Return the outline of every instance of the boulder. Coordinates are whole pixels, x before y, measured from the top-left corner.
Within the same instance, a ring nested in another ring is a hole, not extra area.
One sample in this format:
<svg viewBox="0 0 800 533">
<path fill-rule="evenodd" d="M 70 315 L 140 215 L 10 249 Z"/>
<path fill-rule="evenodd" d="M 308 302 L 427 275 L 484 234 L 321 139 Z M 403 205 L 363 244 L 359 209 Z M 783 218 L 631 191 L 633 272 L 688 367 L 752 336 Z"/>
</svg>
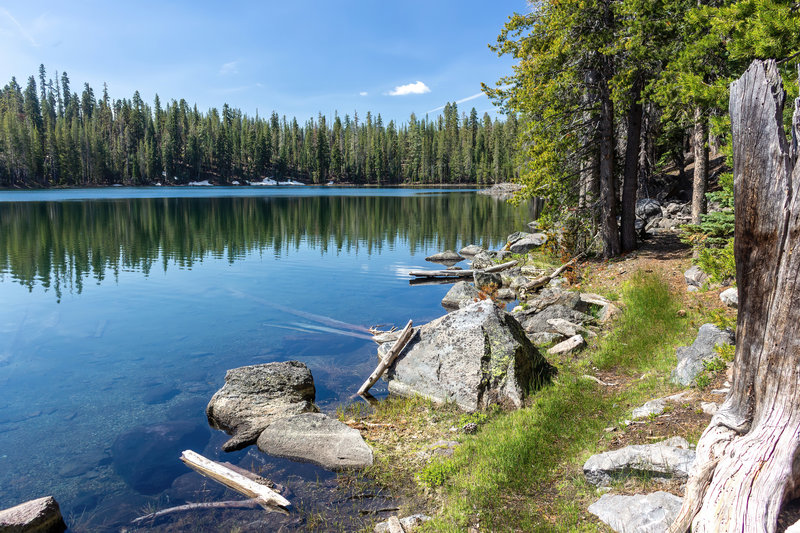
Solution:
<svg viewBox="0 0 800 533">
<path fill-rule="evenodd" d="M 635 214 L 637 219 L 648 220 L 658 216 L 659 218 L 662 214 L 661 204 L 657 200 L 649 198 L 636 200 Z"/>
<path fill-rule="evenodd" d="M 177 459 L 185 449 L 203 449 L 211 438 L 207 426 L 188 421 L 176 421 L 160 424 L 139 426 L 120 435 L 113 444 L 111 449 L 114 469 L 129 486 L 141 494 L 150 495 L 155 494 L 169 487 L 174 479 L 186 472 L 185 466 Z"/>
<path fill-rule="evenodd" d="M 408 533 L 416 529 L 425 522 L 431 520 L 431 517 L 423 514 L 415 514 L 398 520 L 402 528 L 405 533 Z M 374 531 L 376 533 L 393 533 L 390 527 L 389 520 L 379 523 L 375 526 Z"/>
<path fill-rule="evenodd" d="M 460 308 L 473 302 L 479 297 L 479 291 L 471 284 L 465 281 L 459 281 L 449 290 L 442 300 L 441 304 L 446 308 Z"/>
<path fill-rule="evenodd" d="M 491 256 L 487 252 L 482 251 L 474 256 L 472 260 L 471 267 L 472 269 L 481 270 L 491 267 L 495 264 Z"/>
<path fill-rule="evenodd" d="M 485 290 L 491 287 L 495 290 L 502 287 L 502 278 L 500 274 L 496 273 L 491 273 L 480 271 L 474 271 L 473 276 L 475 286 L 481 290 Z"/>
<path fill-rule="evenodd" d="M 563 319 L 576 324 L 583 324 L 591 321 L 592 317 L 563 305 L 562 304 L 552 305 L 537 313 L 532 315 L 523 313 L 519 320 L 526 332 L 530 333 L 547 332 L 558 332 L 548 322 L 548 320 L 555 319 Z"/>
<path fill-rule="evenodd" d="M 515 291 L 509 288 L 502 288 L 497 290 L 495 295 L 496 299 L 501 300 L 509 300 L 507 301 L 514 300 L 517 296 Z"/>
<path fill-rule="evenodd" d="M 406 396 L 420 395 L 441 402 L 453 401 L 464 410 L 473 411 L 497 404 L 509 407 L 520 408 L 528 393 L 550 378 L 554 371 L 526 336 L 520 324 L 510 315 L 490 301 L 479 301 L 422 326 L 406 348 L 386 373 L 390 392 Z"/>
<path fill-rule="evenodd" d="M 621 314 L 621 310 L 617 306 L 612 303 L 608 303 L 599 310 L 598 317 L 598 322 L 602 325 L 606 324 L 613 320 L 620 314 Z"/>
<path fill-rule="evenodd" d="M 575 335 L 548 349 L 548 354 L 553 355 L 570 353 L 582 347 L 586 344 L 584 338 L 580 335 Z"/>
<path fill-rule="evenodd" d="M 313 463 L 330 470 L 339 470 L 351 468 L 365 468 L 373 464 L 372 450 L 364 441 L 359 431 L 321 413 L 305 413 L 274 420 L 260 435 L 257 440 L 258 448 L 268 454 L 293 460 Z"/>
<path fill-rule="evenodd" d="M 547 320 L 547 323 L 557 332 L 567 337 L 571 337 L 579 334 L 585 336 L 592 337 L 596 337 L 596 333 L 585 328 L 584 327 L 561 318 L 556 318 Z"/>
<path fill-rule="evenodd" d="M 695 265 L 684 272 L 684 277 L 686 281 L 687 285 L 692 286 L 698 287 L 702 287 L 708 280 L 708 275 L 699 268 L 701 267 Z"/>
<path fill-rule="evenodd" d="M 531 233 L 522 231 L 518 231 L 511 234 L 507 237 L 507 245 L 510 245 L 528 236 L 532 235 Z"/>
<path fill-rule="evenodd" d="M 589 506 L 588 511 L 596 516 L 618 533 L 664 533 L 677 516 L 682 504 L 682 498 L 666 492 L 659 491 L 648 495 L 619 495 L 605 494 L 596 502 Z"/>
<path fill-rule="evenodd" d="M 527 277 L 518 275 L 513 277 L 513 278 L 509 280 L 508 286 L 511 290 L 518 291 L 522 287 L 529 281 Z"/>
<path fill-rule="evenodd" d="M 459 252 L 460 255 L 465 256 L 474 256 L 485 251 L 482 247 L 474 244 L 470 244 L 462 248 Z"/>
<path fill-rule="evenodd" d="M 537 332 L 539 333 L 534 333 L 528 336 L 535 345 L 547 345 L 559 342 L 565 338 L 560 333 L 548 332 Z"/>
<path fill-rule="evenodd" d="M 676 353 L 678 365 L 671 375 L 671 382 L 685 386 L 690 385 L 703 370 L 703 362 L 712 359 L 717 355 L 714 348 L 720 345 L 734 344 L 735 340 L 734 333 L 729 330 L 723 330 L 712 324 L 705 324 L 700 327 L 697 337 L 691 346 L 677 348 Z"/>
<path fill-rule="evenodd" d="M 733 287 L 725 290 L 720 293 L 720 299 L 723 303 L 729 307 L 736 308 L 738 307 L 738 289 Z"/>
<path fill-rule="evenodd" d="M 451 250 L 448 250 L 426 257 L 425 260 L 430 262 L 434 262 L 447 264 L 452 263 L 456 263 L 464 260 L 464 257 L 455 252 Z"/>
<path fill-rule="evenodd" d="M 667 402 L 678 403 L 688 399 L 690 395 L 690 393 L 686 391 L 669 396 L 655 399 L 647 402 L 643 405 L 633 410 L 632 417 L 633 420 L 659 415 L 664 411 Z"/>
<path fill-rule="evenodd" d="M 588 305 L 582 302 L 579 292 L 566 291 L 557 287 L 546 287 L 535 297 L 527 301 L 528 306 L 526 314 L 533 314 L 541 311 L 551 306 L 557 305 L 565 307 L 571 310 L 583 311 L 588 310 Z"/>
<path fill-rule="evenodd" d="M 542 233 L 533 233 L 535 234 L 530 234 L 516 241 L 509 246 L 509 251 L 515 254 L 524 254 L 545 244 L 548 239 L 547 235 Z"/>
<path fill-rule="evenodd" d="M 689 469 L 695 458 L 695 451 L 690 449 L 687 441 L 681 437 L 674 437 L 658 443 L 646 445 L 633 445 L 623 448 L 595 455 L 589 458 L 583 466 L 584 474 L 588 483 L 597 486 L 609 486 L 613 481 L 635 475 L 664 478 L 687 478 Z"/>
<path fill-rule="evenodd" d="M 234 451 L 255 443 L 258 436 L 272 421 L 282 417 L 316 411 L 314 404 L 315 396 L 315 389 L 311 373 L 304 363 L 296 361 L 287 361 L 248 366 L 228 370 L 225 379 L 225 385 L 214 394 L 206 409 L 209 424 L 214 428 L 222 430 L 233 436 L 221 447 L 226 451 Z"/>
<path fill-rule="evenodd" d="M 48 496 L 26 502 L 4 510 L 0 510 L 0 532 L 7 533 L 24 533 L 28 532 L 43 533 L 61 533 L 67 529 L 60 511 L 59 505 L 53 497 Z"/>
</svg>

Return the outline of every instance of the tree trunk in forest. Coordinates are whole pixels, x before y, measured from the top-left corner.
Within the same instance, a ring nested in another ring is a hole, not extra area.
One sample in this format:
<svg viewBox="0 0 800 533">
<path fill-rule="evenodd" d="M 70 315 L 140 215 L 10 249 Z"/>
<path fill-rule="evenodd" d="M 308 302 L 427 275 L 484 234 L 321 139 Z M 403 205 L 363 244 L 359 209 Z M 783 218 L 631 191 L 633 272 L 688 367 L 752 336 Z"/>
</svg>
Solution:
<svg viewBox="0 0 800 533">
<path fill-rule="evenodd" d="M 603 66 L 598 83 L 599 89 L 600 117 L 599 131 L 600 181 L 600 231 L 603 247 L 602 255 L 605 259 L 620 255 L 620 244 L 617 220 L 617 197 L 615 187 L 614 164 L 614 134 L 613 119 L 614 113 L 610 90 L 608 85 L 612 72 L 611 58 L 602 57 L 601 62 Z"/>
<path fill-rule="evenodd" d="M 795 496 L 798 487 L 800 432 L 800 336 L 797 329 L 800 318 L 800 208 L 800 170 L 797 141 L 800 130 L 800 100 L 796 101 L 791 146 L 784 135 L 782 116 L 785 96 L 775 61 L 754 62 L 741 78 L 731 85 L 730 106 L 734 154 L 735 226 L 735 254 L 739 292 L 737 339 L 731 391 L 700 439 L 681 510 L 669 532 L 748 531 L 775 532 L 782 504 Z"/>
<path fill-rule="evenodd" d="M 627 136 L 621 209 L 621 247 L 623 252 L 628 252 L 636 249 L 635 213 L 637 189 L 639 177 L 639 158 L 643 109 L 642 104 L 639 100 L 641 95 L 641 82 L 637 80 L 633 85 L 632 98 L 627 118 Z"/>
<path fill-rule="evenodd" d="M 692 200 L 692 224 L 701 224 L 701 215 L 706 213 L 706 196 L 709 160 L 708 137 L 708 124 L 706 119 L 703 115 L 702 109 L 698 106 L 695 110 L 693 139 L 695 160 L 694 167 L 693 189 Z"/>
<path fill-rule="evenodd" d="M 579 208 L 592 208 L 592 224 L 597 225 L 596 209 L 593 208 L 598 200 L 599 196 L 599 164 L 600 160 L 597 148 L 599 144 L 598 137 L 599 129 L 595 127 L 588 127 L 583 143 L 584 149 L 588 148 L 582 167 L 580 180 L 579 201 Z M 583 112 L 584 123 L 593 125 L 598 123 L 599 119 L 596 106 L 598 74 L 594 68 L 585 73 L 584 80 L 585 88 L 582 99 L 582 104 L 586 110 Z"/>
</svg>

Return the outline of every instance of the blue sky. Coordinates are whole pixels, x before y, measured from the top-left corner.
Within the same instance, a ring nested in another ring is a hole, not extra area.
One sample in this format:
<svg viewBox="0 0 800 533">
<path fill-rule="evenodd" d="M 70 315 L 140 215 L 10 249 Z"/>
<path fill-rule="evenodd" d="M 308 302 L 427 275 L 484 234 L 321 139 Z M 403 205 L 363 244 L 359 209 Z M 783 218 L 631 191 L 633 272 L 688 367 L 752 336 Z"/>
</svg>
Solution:
<svg viewBox="0 0 800 533">
<path fill-rule="evenodd" d="M 136 89 L 150 104 L 157 92 L 162 101 L 182 98 L 204 110 L 227 103 L 251 115 L 277 113 L 303 121 L 321 112 L 326 115 L 380 112 L 385 121 L 405 122 L 411 113 L 436 115 L 447 101 L 460 101 L 459 110 L 493 111 L 492 103 L 480 93 L 480 82 L 491 83 L 511 72 L 512 59 L 497 57 L 486 45 L 493 42 L 510 14 L 528 10 L 524 0 L 460 1 L 441 0 L 386 2 L 378 0 L 338 1 L 311 0 L 202 2 L 167 2 L 61 1 L 0 2 L 0 84 L 6 84 L 13 74 L 23 87 L 29 75 L 38 76 L 38 65 L 43 62 L 50 76 L 67 70 L 74 91 L 80 92 L 87 81 L 99 97 L 106 81 L 112 98 L 130 98 Z"/>
</svg>

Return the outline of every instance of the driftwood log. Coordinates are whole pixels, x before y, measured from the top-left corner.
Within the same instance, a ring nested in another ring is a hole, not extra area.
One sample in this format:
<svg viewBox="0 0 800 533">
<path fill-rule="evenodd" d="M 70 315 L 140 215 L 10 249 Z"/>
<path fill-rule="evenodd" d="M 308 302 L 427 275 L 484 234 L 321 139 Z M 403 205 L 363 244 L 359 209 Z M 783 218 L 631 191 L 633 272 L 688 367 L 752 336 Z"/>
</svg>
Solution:
<svg viewBox="0 0 800 533">
<path fill-rule="evenodd" d="M 412 337 L 414 332 L 412 320 L 409 320 L 407 324 L 401 332 L 399 337 L 395 342 L 387 356 L 381 360 L 378 366 L 358 390 L 357 395 L 364 395 L 377 381 L 389 366 L 390 366 Z"/>
<path fill-rule="evenodd" d="M 257 499 L 266 510 L 272 507 L 285 508 L 291 507 L 291 502 L 268 487 L 241 473 L 233 470 L 225 465 L 210 460 L 191 450 L 184 450 L 180 458 L 184 463 L 202 475 L 210 478 L 252 499 Z"/>
<path fill-rule="evenodd" d="M 730 106 L 734 154 L 735 224 L 735 253 L 739 299 L 736 352 L 730 393 L 701 436 L 680 514 L 669 529 L 670 533 L 724 531 L 753 532 L 775 532 L 782 505 L 797 495 L 800 470 L 800 353 L 800 208 L 800 169 L 797 144 L 800 131 L 800 101 L 795 103 L 791 145 L 785 136 L 782 116 L 786 96 L 775 61 L 755 61 L 740 79 L 731 85 Z"/>
<path fill-rule="evenodd" d="M 201 510 L 216 509 L 262 509 L 263 503 L 257 499 L 247 499 L 249 500 L 233 501 L 209 502 L 189 503 L 157 511 L 137 518 L 131 522 L 135 525 L 140 525 L 145 522 L 154 522 L 159 519 L 172 514 L 184 512 L 189 512 Z"/>
<path fill-rule="evenodd" d="M 496 265 L 480 270 L 467 269 L 461 270 L 437 270 L 415 271 L 410 271 L 409 275 L 414 277 L 431 278 L 472 278 L 475 272 L 485 272 L 489 273 L 498 272 L 511 268 L 516 265 L 519 261 L 513 260 L 508 262 Z"/>
<path fill-rule="evenodd" d="M 573 265 L 586 254 L 581 253 L 568 262 L 564 264 L 549 275 L 545 275 L 530 281 L 521 287 L 525 291 L 534 291 L 546 285 L 561 274 L 566 269 Z"/>
</svg>

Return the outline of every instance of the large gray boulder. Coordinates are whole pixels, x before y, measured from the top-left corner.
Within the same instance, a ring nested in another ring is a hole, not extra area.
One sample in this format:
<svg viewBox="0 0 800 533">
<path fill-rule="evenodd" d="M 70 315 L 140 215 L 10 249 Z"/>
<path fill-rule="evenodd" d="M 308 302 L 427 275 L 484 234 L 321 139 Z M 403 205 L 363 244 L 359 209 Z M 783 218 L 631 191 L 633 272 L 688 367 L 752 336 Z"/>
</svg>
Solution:
<svg viewBox="0 0 800 533">
<path fill-rule="evenodd" d="M 495 263 L 490 255 L 484 251 L 481 251 L 473 257 L 471 265 L 471 269 L 482 270 L 494 266 Z"/>
<path fill-rule="evenodd" d="M 462 248 L 459 252 L 460 255 L 465 256 L 474 256 L 482 252 L 484 252 L 484 248 L 478 245 L 471 244 Z"/>
<path fill-rule="evenodd" d="M 516 254 L 521 254 L 529 252 L 529 251 L 540 247 L 546 243 L 548 239 L 547 235 L 542 233 L 536 233 L 532 234 L 529 234 L 509 245 L 509 251 Z"/>
<path fill-rule="evenodd" d="M 605 494 L 596 502 L 588 507 L 588 511 L 596 516 L 618 533 L 664 533 L 677 516 L 682 503 L 682 498 L 669 493 L 661 491 L 646 495 L 634 495 L 630 496 Z"/>
<path fill-rule="evenodd" d="M 442 300 L 441 304 L 446 308 L 451 309 L 459 308 L 472 303 L 478 298 L 480 291 L 471 284 L 465 281 L 459 281 L 448 291 Z"/>
<path fill-rule="evenodd" d="M 221 447 L 226 451 L 234 451 L 255 443 L 259 435 L 270 423 L 279 418 L 314 411 L 315 389 L 311 373 L 304 363 L 296 361 L 289 361 L 248 366 L 227 370 L 225 384 L 211 399 L 206 409 L 209 424 L 214 428 L 222 430 L 233 436 Z"/>
<path fill-rule="evenodd" d="M 271 455 L 316 464 L 330 470 L 339 470 L 351 468 L 364 468 L 373 465 L 373 452 L 364 441 L 359 431 L 321 413 L 305 413 L 279 419 L 270 424 L 258 437 L 257 444 L 260 450 Z"/>
<path fill-rule="evenodd" d="M 635 212 L 636 218 L 643 220 L 648 220 L 662 215 L 662 210 L 661 205 L 657 200 L 650 198 L 636 200 Z"/>
<path fill-rule="evenodd" d="M 387 372 L 389 392 L 406 396 L 420 395 L 441 402 L 452 401 L 464 410 L 473 411 L 496 404 L 517 408 L 521 407 L 526 396 L 552 375 L 553 369 L 529 340 L 519 323 L 510 315 L 490 301 L 479 301 L 422 326 L 416 335 Z"/>
<path fill-rule="evenodd" d="M 677 348 L 676 353 L 678 365 L 671 375 L 671 382 L 685 386 L 692 384 L 695 379 L 703 370 L 703 362 L 716 357 L 715 346 L 734 344 L 735 340 L 734 333 L 729 330 L 723 330 L 712 324 L 705 324 L 700 327 L 697 337 L 691 346 Z"/>
<path fill-rule="evenodd" d="M 681 437 L 674 437 L 658 443 L 646 445 L 633 445 L 592 456 L 586 462 L 583 467 L 584 474 L 588 483 L 597 486 L 608 486 L 616 479 L 622 479 L 634 475 L 664 478 L 688 478 L 688 472 L 695 458 L 695 451 L 690 449 L 687 441 Z"/>
<path fill-rule="evenodd" d="M 5 533 L 61 533 L 67 529 L 61 514 L 59 506 L 54 497 L 48 496 L 26 502 L 4 510 L 0 510 L 0 532 Z"/>
<path fill-rule="evenodd" d="M 534 314 L 554 305 L 559 305 L 569 309 L 583 312 L 589 309 L 589 305 L 582 300 L 580 292 L 566 291 L 557 287 L 546 287 L 535 297 L 528 300 L 526 314 Z"/>
<path fill-rule="evenodd" d="M 474 282 L 476 287 L 482 290 L 490 289 L 495 290 L 502 287 L 502 278 L 500 274 L 480 271 L 474 271 L 473 276 Z"/>
</svg>

